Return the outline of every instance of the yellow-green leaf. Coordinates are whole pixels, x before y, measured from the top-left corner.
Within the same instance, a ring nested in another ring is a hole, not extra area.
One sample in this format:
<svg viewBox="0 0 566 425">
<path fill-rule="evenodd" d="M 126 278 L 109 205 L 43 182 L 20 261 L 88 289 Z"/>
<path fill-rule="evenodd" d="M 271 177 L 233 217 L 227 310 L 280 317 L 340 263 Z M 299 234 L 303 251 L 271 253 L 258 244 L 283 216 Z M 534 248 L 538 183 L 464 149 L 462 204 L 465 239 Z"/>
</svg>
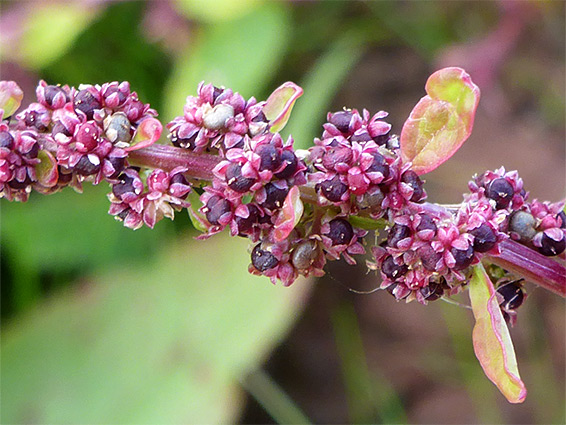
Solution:
<svg viewBox="0 0 566 425">
<path fill-rule="evenodd" d="M 527 392 L 526 388 L 520 377 L 515 354 L 509 331 L 498 303 L 494 287 L 483 266 L 479 264 L 473 268 L 473 274 L 470 284 L 469 291 L 473 313 L 476 321 L 473 331 L 473 339 L 474 351 L 485 373 L 507 399 L 510 403 L 521 403 L 525 400 Z"/>
</svg>

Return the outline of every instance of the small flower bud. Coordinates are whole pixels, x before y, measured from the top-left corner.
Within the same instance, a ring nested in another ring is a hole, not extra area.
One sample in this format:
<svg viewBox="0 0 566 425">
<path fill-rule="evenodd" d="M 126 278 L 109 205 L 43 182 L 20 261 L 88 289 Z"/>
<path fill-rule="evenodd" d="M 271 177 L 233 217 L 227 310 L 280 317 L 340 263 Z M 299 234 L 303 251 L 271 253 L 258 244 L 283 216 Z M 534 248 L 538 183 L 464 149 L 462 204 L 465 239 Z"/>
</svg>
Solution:
<svg viewBox="0 0 566 425">
<path fill-rule="evenodd" d="M 411 170 L 409 170 L 402 174 L 401 181 L 409 185 L 410 185 L 413 190 L 413 194 L 409 200 L 413 202 L 418 202 L 424 200 L 425 194 L 423 187 L 423 183 L 417 173 Z"/>
<path fill-rule="evenodd" d="M 88 122 L 83 124 L 76 130 L 75 134 L 76 148 L 78 152 L 85 153 L 91 151 L 97 147 L 100 139 L 101 129 L 93 122 Z"/>
<path fill-rule="evenodd" d="M 404 276 L 408 271 L 408 266 L 404 264 L 400 265 L 397 264 L 392 256 L 387 256 L 382 263 L 381 270 L 389 279 L 393 281 L 400 277 Z"/>
<path fill-rule="evenodd" d="M 229 187 L 233 190 L 240 193 L 244 193 L 248 191 L 255 182 L 255 180 L 251 178 L 247 178 L 242 175 L 242 166 L 236 163 L 231 163 L 226 170 L 226 181 Z"/>
<path fill-rule="evenodd" d="M 388 245 L 393 248 L 397 248 L 400 241 L 407 238 L 411 236 L 411 232 L 410 227 L 398 224 L 395 224 L 389 232 L 387 241 Z"/>
<path fill-rule="evenodd" d="M 129 146 L 129 143 L 132 138 L 131 124 L 126 115 L 120 112 L 117 112 L 105 118 L 104 123 L 105 134 L 109 141 L 118 147 L 124 148 Z"/>
<path fill-rule="evenodd" d="M 332 241 L 332 245 L 341 245 L 350 243 L 354 235 L 353 226 L 346 220 L 341 218 L 337 218 L 330 221 L 330 230 L 327 235 Z"/>
<path fill-rule="evenodd" d="M 495 233 L 489 225 L 484 223 L 478 227 L 470 231 L 469 233 L 474 236 L 473 249 L 478 252 L 484 253 L 490 250 L 494 247 L 497 242 L 497 237 Z"/>
<path fill-rule="evenodd" d="M 266 195 L 266 199 L 264 203 L 265 208 L 272 210 L 279 208 L 283 205 L 289 189 L 283 189 L 278 187 L 271 183 L 265 184 Z"/>
<path fill-rule="evenodd" d="M 281 166 L 282 160 L 281 156 L 277 150 L 273 145 L 269 144 L 264 144 L 259 146 L 258 146 L 255 152 L 260 156 L 261 160 L 259 168 L 260 170 L 264 170 L 275 171 Z"/>
<path fill-rule="evenodd" d="M 342 111 L 331 114 L 330 113 L 329 122 L 332 124 L 342 133 L 349 133 L 349 128 L 350 122 L 354 114 L 350 111 Z"/>
<path fill-rule="evenodd" d="M 566 247 L 566 239 L 563 235 L 560 240 L 556 240 L 552 238 L 545 233 L 543 233 L 541 241 L 541 246 L 537 248 L 540 253 L 546 256 L 553 256 L 558 255 L 565 251 Z"/>
<path fill-rule="evenodd" d="M 521 306 L 524 300 L 524 293 L 520 284 L 520 281 L 513 281 L 509 282 L 505 282 L 497 288 L 497 292 L 500 296 L 500 300 L 499 304 L 503 310 L 507 311 L 511 311 L 516 309 Z"/>
<path fill-rule="evenodd" d="M 95 174 L 99 172 L 101 166 L 99 157 L 94 154 L 89 154 L 81 157 L 81 158 L 75 166 L 74 169 L 77 174 L 85 176 L 91 175 Z"/>
<path fill-rule="evenodd" d="M 455 248 L 451 248 L 450 252 L 455 259 L 455 263 L 453 269 L 457 271 L 462 270 L 470 266 L 474 258 L 474 250 L 472 246 L 469 246 L 466 250 L 462 250 Z"/>
<path fill-rule="evenodd" d="M 218 130 L 224 128 L 227 120 L 230 118 L 234 117 L 234 109 L 232 106 L 224 104 L 218 104 L 213 108 L 204 113 L 203 118 L 203 122 L 205 127 L 212 130 Z"/>
<path fill-rule="evenodd" d="M 340 177 L 337 175 L 332 178 L 332 179 L 324 181 L 316 186 L 317 190 L 321 191 L 323 196 L 332 202 L 340 202 L 343 194 L 347 192 L 348 186 L 340 181 Z"/>
<path fill-rule="evenodd" d="M 229 201 L 214 194 L 208 201 L 203 211 L 206 215 L 207 220 L 213 225 L 221 225 L 220 221 L 224 215 L 231 213 L 231 205 Z"/>
<path fill-rule="evenodd" d="M 496 209 L 503 209 L 507 207 L 511 202 L 514 194 L 514 190 L 512 185 L 505 178 L 501 177 L 493 180 L 489 185 L 486 190 L 486 196 L 489 198 L 494 200 L 496 204 Z"/>
<path fill-rule="evenodd" d="M 281 159 L 285 166 L 281 172 L 275 174 L 276 179 L 286 179 L 290 178 L 294 175 L 297 170 L 298 166 L 298 159 L 293 151 L 289 150 L 283 150 L 281 154 Z"/>
<path fill-rule="evenodd" d="M 93 92 L 97 90 L 93 86 L 79 91 L 75 96 L 73 101 L 74 105 L 75 111 L 79 111 L 83 112 L 86 116 L 88 120 L 93 120 L 94 111 L 101 108 L 101 104 L 99 99 L 98 99 Z"/>
</svg>

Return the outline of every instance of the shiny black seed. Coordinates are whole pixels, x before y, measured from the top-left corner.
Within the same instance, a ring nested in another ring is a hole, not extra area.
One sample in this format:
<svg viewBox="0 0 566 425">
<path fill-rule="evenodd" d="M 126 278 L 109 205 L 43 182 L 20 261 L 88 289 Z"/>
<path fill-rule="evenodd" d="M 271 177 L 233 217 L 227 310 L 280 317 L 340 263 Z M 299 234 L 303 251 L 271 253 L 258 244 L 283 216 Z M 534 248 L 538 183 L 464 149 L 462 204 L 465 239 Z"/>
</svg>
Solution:
<svg viewBox="0 0 566 425">
<path fill-rule="evenodd" d="M 396 264 L 392 255 L 385 258 L 382 264 L 381 271 L 391 280 L 395 280 L 400 277 L 404 275 L 408 272 L 408 266 L 404 264 L 400 265 Z"/>
<path fill-rule="evenodd" d="M 39 131 L 44 131 L 48 128 L 41 122 L 41 114 L 36 111 L 29 111 L 25 113 L 24 120 L 26 126 L 35 128 Z"/>
<path fill-rule="evenodd" d="M 86 176 L 95 174 L 99 172 L 101 166 L 100 162 L 96 163 L 92 163 L 88 156 L 86 155 L 81 157 L 81 158 L 75 166 L 74 171 L 80 175 Z"/>
<path fill-rule="evenodd" d="M 420 289 L 420 291 L 424 299 L 428 301 L 434 301 L 439 299 L 443 296 L 445 288 L 443 283 L 445 282 L 430 281 L 427 286 Z"/>
<path fill-rule="evenodd" d="M 261 249 L 261 244 L 258 244 L 253 250 L 251 256 L 252 265 L 261 272 L 264 272 L 269 269 L 276 267 L 278 263 L 277 258 L 273 254 L 266 250 Z"/>
<path fill-rule="evenodd" d="M 381 154 L 377 153 L 373 153 L 373 161 L 370 167 L 365 172 L 381 172 L 385 180 L 389 177 L 389 167 L 385 158 Z"/>
<path fill-rule="evenodd" d="M 511 203 L 514 192 L 512 185 L 504 178 L 496 178 L 491 182 L 487 188 L 486 192 L 486 196 L 496 202 L 496 209 L 502 209 L 507 207 Z"/>
<path fill-rule="evenodd" d="M 86 115 L 88 120 L 93 119 L 93 115 L 95 110 L 101 108 L 101 105 L 94 95 L 87 90 L 80 90 L 76 95 L 74 101 L 74 107 L 75 111 L 80 110 Z"/>
<path fill-rule="evenodd" d="M 339 176 L 337 175 L 330 180 L 324 181 L 316 186 L 318 190 L 322 192 L 323 196 L 332 202 L 340 202 L 342 195 L 346 192 L 348 188 L 345 184 L 341 182 Z"/>
<path fill-rule="evenodd" d="M 120 182 L 112 186 L 112 191 L 115 196 L 119 198 L 124 194 L 129 193 L 135 193 L 133 182 L 134 182 L 134 178 L 124 173 L 119 176 Z"/>
<path fill-rule="evenodd" d="M 211 103 L 215 104 L 214 103 L 218 97 L 219 96 L 224 92 L 224 89 L 214 86 L 213 93 L 213 102 Z"/>
<path fill-rule="evenodd" d="M 501 307 L 506 310 L 514 310 L 521 306 L 524 300 L 524 293 L 521 286 L 518 281 L 513 281 L 504 283 L 497 288 L 497 292 L 503 297 L 503 300 L 500 304 Z"/>
<path fill-rule="evenodd" d="M 33 182 L 30 176 L 26 172 L 25 178 L 22 182 L 19 181 L 15 179 L 12 180 L 8 182 L 8 185 L 13 189 L 23 189 L 32 184 Z"/>
<path fill-rule="evenodd" d="M 423 267 L 427 270 L 432 271 L 436 271 L 436 265 L 441 258 L 441 254 L 437 252 L 429 245 L 424 245 L 417 250 L 417 254 L 421 260 Z"/>
<path fill-rule="evenodd" d="M 335 170 L 336 165 L 341 163 L 346 164 L 350 164 L 352 160 L 353 154 L 351 149 L 346 147 L 336 146 L 337 147 L 332 147 L 326 152 L 322 158 L 322 165 L 328 170 Z"/>
<path fill-rule="evenodd" d="M 313 263 L 317 258 L 320 252 L 318 245 L 315 240 L 308 240 L 304 241 L 297 245 L 292 254 L 292 263 L 297 269 L 302 270 L 308 269 Z"/>
<path fill-rule="evenodd" d="M 67 129 L 60 121 L 56 121 L 53 125 L 51 133 L 53 137 L 60 133 L 64 134 L 66 136 L 71 136 L 71 134 Z"/>
<path fill-rule="evenodd" d="M 470 246 L 465 250 L 460 250 L 456 248 L 451 248 L 450 252 L 455 259 L 455 264 L 453 268 L 456 271 L 465 269 L 471 264 L 474 258 L 474 250 L 472 246 Z"/>
<path fill-rule="evenodd" d="M 219 221 L 222 216 L 227 213 L 231 212 L 231 205 L 229 201 L 216 195 L 211 197 L 208 201 L 206 205 L 205 212 L 207 220 L 213 225 L 220 225 Z"/>
<path fill-rule="evenodd" d="M 176 134 L 172 134 L 171 137 L 171 142 L 174 146 L 192 150 L 196 147 L 195 142 L 199 132 L 195 132 L 195 134 L 187 138 L 179 138 Z"/>
<path fill-rule="evenodd" d="M 426 215 L 421 215 L 421 221 L 417 227 L 417 232 L 423 231 L 426 230 L 432 230 L 435 234 L 437 230 L 437 227 L 433 218 L 429 215 L 424 214 Z"/>
<path fill-rule="evenodd" d="M 347 220 L 340 218 L 336 218 L 329 222 L 330 228 L 329 232 L 327 235 L 332 241 L 332 246 L 336 245 L 349 244 L 352 239 L 354 235 L 353 227 Z"/>
<path fill-rule="evenodd" d="M 266 195 L 267 193 L 266 199 L 264 203 L 264 206 L 269 209 L 272 210 L 279 208 L 282 206 L 289 190 L 288 188 L 281 189 L 272 184 L 273 183 L 269 183 L 265 185 Z"/>
<path fill-rule="evenodd" d="M 1 132 L 0 133 L 0 148 L 6 148 L 11 149 L 13 145 L 14 139 L 12 135 L 7 131 L 3 131 Z"/>
<path fill-rule="evenodd" d="M 234 219 L 237 225 L 240 236 L 245 236 L 251 233 L 254 225 L 257 224 L 260 218 L 260 212 L 258 208 L 254 205 L 247 205 L 249 213 L 248 217 L 244 218 L 236 215 Z"/>
<path fill-rule="evenodd" d="M 279 152 L 274 146 L 269 144 L 264 144 L 266 145 L 261 145 L 256 149 L 255 153 L 259 155 L 261 159 L 259 170 L 265 170 L 274 171 L 278 169 L 281 165 L 282 158 Z"/>
<path fill-rule="evenodd" d="M 363 132 L 361 133 L 352 135 L 350 139 L 353 142 L 359 142 L 357 143 L 371 141 L 372 139 L 368 132 Z"/>
<path fill-rule="evenodd" d="M 53 102 L 54 99 L 57 94 L 62 93 L 65 97 L 67 103 L 69 101 L 69 97 L 65 91 L 60 87 L 52 85 L 49 85 L 45 87 L 44 92 L 45 102 L 50 106 L 52 106 Z"/>
<path fill-rule="evenodd" d="M 281 172 L 275 174 L 275 177 L 279 179 L 287 179 L 292 177 L 295 173 L 297 169 L 298 165 L 298 159 L 293 151 L 287 150 L 283 150 L 281 155 L 281 159 L 285 166 Z"/>
<path fill-rule="evenodd" d="M 115 178 L 124 170 L 125 166 L 125 158 L 121 157 L 109 157 L 111 158 L 107 158 L 107 159 L 112 165 L 115 171 L 112 175 L 108 176 L 110 178 Z"/>
<path fill-rule="evenodd" d="M 418 202 L 424 200 L 425 194 L 423 187 L 423 183 L 419 176 L 412 170 L 409 170 L 402 174 L 401 181 L 410 185 L 413 189 L 413 194 L 409 200 L 413 202 Z"/>
<path fill-rule="evenodd" d="M 263 112 L 261 110 L 252 120 L 252 122 L 268 122 L 267 118 Z"/>
<path fill-rule="evenodd" d="M 398 224 L 395 224 L 390 230 L 388 236 L 387 242 L 389 247 L 397 248 L 398 242 L 405 238 L 410 237 L 411 233 L 410 227 Z"/>
<path fill-rule="evenodd" d="M 242 168 L 239 164 L 235 163 L 231 163 L 226 170 L 226 181 L 229 187 L 235 191 L 240 193 L 244 193 L 248 191 L 255 182 L 255 180 L 251 178 L 247 178 L 242 176 Z"/>
<path fill-rule="evenodd" d="M 331 114 L 329 122 L 334 125 L 337 129 L 343 133 L 348 133 L 349 129 L 349 125 L 353 115 L 351 111 L 342 111 Z"/>
<path fill-rule="evenodd" d="M 561 254 L 566 248 L 566 238 L 563 237 L 561 240 L 557 241 L 551 238 L 544 233 L 541 240 L 541 246 L 537 248 L 540 253 L 546 256 L 553 256 Z"/>
<path fill-rule="evenodd" d="M 473 249 L 478 252 L 484 253 L 492 249 L 495 245 L 497 241 L 497 237 L 496 234 L 488 224 L 484 223 L 483 224 L 469 232 L 471 234 L 474 236 Z"/>
<path fill-rule="evenodd" d="M 511 216 L 509 222 L 509 230 L 515 233 L 519 236 L 519 240 L 524 243 L 528 243 L 533 239 L 536 234 L 536 222 L 533 216 L 529 212 L 523 211 L 515 211 Z"/>
</svg>

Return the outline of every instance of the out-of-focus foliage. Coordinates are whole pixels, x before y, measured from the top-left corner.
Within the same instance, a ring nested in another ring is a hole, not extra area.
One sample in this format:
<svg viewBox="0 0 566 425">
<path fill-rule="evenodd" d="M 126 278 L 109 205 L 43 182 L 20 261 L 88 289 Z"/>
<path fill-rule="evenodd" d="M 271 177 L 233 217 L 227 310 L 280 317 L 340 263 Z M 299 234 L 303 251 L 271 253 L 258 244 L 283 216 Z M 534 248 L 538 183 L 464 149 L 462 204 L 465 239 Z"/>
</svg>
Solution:
<svg viewBox="0 0 566 425">
<path fill-rule="evenodd" d="M 237 383 L 262 360 L 297 316 L 310 286 L 300 280 L 293 288 L 273 287 L 257 277 L 249 277 L 243 266 L 248 260 L 244 241 L 221 237 L 197 245 L 190 240 L 181 240 L 163 248 L 155 260 L 130 271 L 122 267 L 98 276 L 58 297 L 22 321 L 7 328 L 2 349 L 2 423 L 230 423 L 237 412 L 240 398 Z"/>
</svg>

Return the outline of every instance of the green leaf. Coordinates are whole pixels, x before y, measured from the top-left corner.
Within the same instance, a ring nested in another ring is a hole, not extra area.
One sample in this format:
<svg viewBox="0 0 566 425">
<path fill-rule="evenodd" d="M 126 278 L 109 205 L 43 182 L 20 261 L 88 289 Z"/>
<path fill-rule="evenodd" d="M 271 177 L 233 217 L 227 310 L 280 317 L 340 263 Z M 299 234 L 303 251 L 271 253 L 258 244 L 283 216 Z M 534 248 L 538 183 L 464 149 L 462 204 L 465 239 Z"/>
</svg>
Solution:
<svg viewBox="0 0 566 425">
<path fill-rule="evenodd" d="M 166 86 L 165 93 L 166 102 L 164 116 L 169 119 L 182 114 L 186 96 L 195 92 L 200 81 L 210 82 L 218 86 L 229 87 L 247 97 L 261 92 L 276 70 L 284 55 L 290 34 L 290 19 L 288 7 L 280 2 L 268 2 L 252 12 L 236 20 L 208 25 L 204 26 L 193 44 L 176 62 L 171 77 Z"/>
<path fill-rule="evenodd" d="M 406 163 L 412 163 L 412 169 L 420 175 L 432 171 L 452 156 L 468 138 L 472 130 L 475 113 L 479 100 L 480 93 L 479 89 L 472 81 L 469 75 L 462 68 L 450 67 L 437 71 L 430 76 L 425 87 L 427 95 L 421 99 L 413 109 L 402 130 L 400 139 L 402 160 Z"/>
<path fill-rule="evenodd" d="M 58 171 L 57 164 L 56 160 L 50 152 L 46 150 L 40 150 L 38 154 L 38 158 L 41 162 L 35 166 L 35 168 L 37 179 L 40 184 L 45 187 L 52 187 L 56 185 L 58 180 Z"/>
<path fill-rule="evenodd" d="M 269 121 L 271 126 L 270 131 L 275 133 L 284 128 L 289 118 L 294 105 L 296 101 L 303 93 L 303 89 L 292 82 L 286 82 L 276 89 L 268 98 L 265 105 L 262 110 L 266 117 Z"/>
<path fill-rule="evenodd" d="M 15 113 L 20 106 L 23 99 L 23 92 L 16 82 L 12 81 L 0 81 L 0 109 L 4 110 L 3 117 L 0 115 L 0 119 L 5 119 L 9 117 Z"/>
<path fill-rule="evenodd" d="M 33 7 L 28 8 L 30 14 L 27 19 L 24 33 L 19 45 L 9 46 L 3 44 L 7 56 L 18 61 L 31 68 L 38 69 L 47 65 L 61 56 L 66 52 L 75 40 L 97 15 L 96 10 L 79 3 L 68 3 L 64 5 L 55 3 L 51 4 L 37 4 Z"/>
<path fill-rule="evenodd" d="M 1 423 L 235 423 L 241 406 L 237 382 L 263 362 L 267 355 L 282 338 L 297 317 L 311 286 L 306 280 L 300 280 L 290 288 L 271 285 L 268 279 L 248 275 L 246 265 L 249 261 L 245 240 L 219 236 L 204 242 L 184 240 L 162 250 L 159 260 L 139 265 L 124 263 L 119 270 L 88 280 L 87 284 L 57 296 L 5 329 L 1 346 L 2 378 Z"/>
<path fill-rule="evenodd" d="M 469 291 L 472 308 L 476 323 L 473 330 L 473 339 L 474 351 L 485 373 L 507 399 L 510 403 L 521 403 L 525 400 L 527 393 L 526 388 L 520 377 L 514 350 L 509 331 L 498 303 L 495 290 L 492 283 L 483 266 L 479 264 L 474 267 Z"/>
<path fill-rule="evenodd" d="M 361 228 L 366 230 L 370 230 L 385 229 L 389 225 L 388 221 L 382 218 L 378 219 L 373 219 L 368 217 L 356 216 L 348 216 L 348 220 L 354 227 Z"/>
</svg>

